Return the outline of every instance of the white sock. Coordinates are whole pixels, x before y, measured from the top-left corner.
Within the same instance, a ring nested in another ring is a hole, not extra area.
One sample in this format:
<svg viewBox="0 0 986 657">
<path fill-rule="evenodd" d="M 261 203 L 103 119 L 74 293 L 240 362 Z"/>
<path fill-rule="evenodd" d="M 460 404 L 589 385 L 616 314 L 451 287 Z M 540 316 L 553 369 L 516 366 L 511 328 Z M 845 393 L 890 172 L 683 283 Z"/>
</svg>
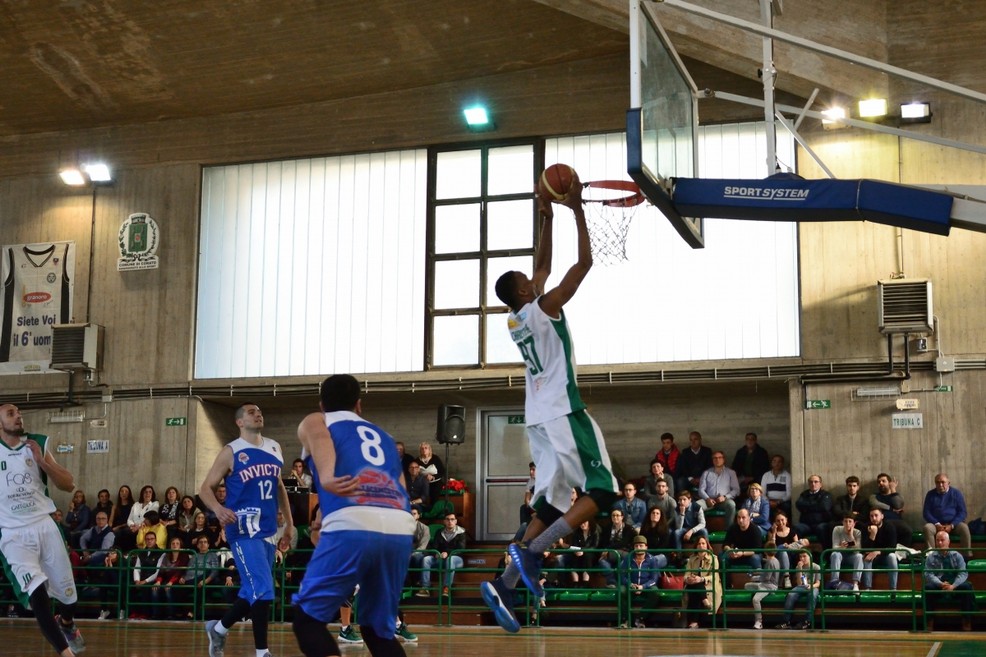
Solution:
<svg viewBox="0 0 986 657">
<path fill-rule="evenodd" d="M 264 649 L 256 649 L 256 657 L 265 657 L 270 654 L 267 648 Z"/>
<path fill-rule="evenodd" d="M 214 631 L 222 636 L 227 635 L 229 628 L 226 628 L 221 621 L 217 622 L 214 628 Z"/>
</svg>

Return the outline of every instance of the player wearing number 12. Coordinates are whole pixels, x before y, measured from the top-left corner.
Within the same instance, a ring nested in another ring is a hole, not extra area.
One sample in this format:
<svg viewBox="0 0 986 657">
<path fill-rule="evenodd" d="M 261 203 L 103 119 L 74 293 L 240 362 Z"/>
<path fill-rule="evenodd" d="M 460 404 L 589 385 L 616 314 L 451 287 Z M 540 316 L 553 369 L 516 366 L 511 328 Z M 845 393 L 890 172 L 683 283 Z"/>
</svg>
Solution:
<svg viewBox="0 0 986 657">
<path fill-rule="evenodd" d="M 481 584 L 481 594 L 502 628 L 511 632 L 519 631 L 519 625 L 512 611 L 513 590 L 521 577 L 537 598 L 543 593 L 539 582 L 540 555 L 559 539 L 569 534 L 584 521 L 594 518 L 600 509 L 608 511 L 617 497 L 618 486 L 601 432 L 587 411 L 578 391 L 573 341 L 562 307 L 573 297 L 592 265 L 592 256 L 581 194 L 582 186 L 573 171 L 573 180 L 567 195 L 559 201 L 574 212 L 578 241 L 578 261 L 569 268 L 558 285 L 547 292 L 543 290 L 551 269 L 553 211 L 542 195 L 538 196 L 539 211 L 543 218 L 540 241 L 535 257 L 535 269 L 532 279 L 517 271 L 506 272 L 498 280 L 495 288 L 497 295 L 512 311 L 508 316 L 508 327 L 527 367 L 525 415 L 530 452 L 536 467 L 535 488 L 532 499 L 536 515 L 529 524 L 521 543 L 507 546 L 513 560 L 499 579 Z M 571 488 L 583 489 L 586 494 L 571 502 Z"/>
<path fill-rule="evenodd" d="M 281 449 L 277 442 L 263 436 L 264 419 L 260 408 L 252 403 L 244 403 L 236 410 L 235 419 L 241 435 L 221 449 L 200 489 L 200 497 L 226 528 L 226 533 L 241 582 L 238 598 L 220 621 L 206 622 L 210 657 L 223 657 L 228 630 L 238 621 L 249 616 L 253 624 L 252 628 L 257 655 L 270 657 L 267 640 L 267 626 L 274 594 L 273 568 L 276 546 L 273 538 L 277 530 L 277 513 L 280 508 L 286 521 L 284 534 L 290 542 L 294 530 L 288 495 L 280 477 L 284 461 Z M 227 493 L 224 506 L 216 499 L 215 490 L 224 480 Z"/>
</svg>

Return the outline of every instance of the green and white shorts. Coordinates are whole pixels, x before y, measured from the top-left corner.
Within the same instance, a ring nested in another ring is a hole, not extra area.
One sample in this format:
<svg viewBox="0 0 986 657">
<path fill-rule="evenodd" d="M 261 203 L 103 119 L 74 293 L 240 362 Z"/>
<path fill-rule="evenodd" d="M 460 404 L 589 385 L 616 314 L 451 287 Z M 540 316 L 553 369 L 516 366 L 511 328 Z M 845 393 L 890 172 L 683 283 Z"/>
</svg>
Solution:
<svg viewBox="0 0 986 657">
<path fill-rule="evenodd" d="M 71 604 L 77 602 L 77 592 L 70 562 L 64 540 L 54 521 L 49 517 L 43 517 L 37 522 L 23 527 L 5 528 L 0 533 L 0 554 L 8 579 L 12 583 L 16 597 L 27 608 L 30 595 L 39 587 L 47 583 L 49 595 L 65 604 Z"/>
</svg>

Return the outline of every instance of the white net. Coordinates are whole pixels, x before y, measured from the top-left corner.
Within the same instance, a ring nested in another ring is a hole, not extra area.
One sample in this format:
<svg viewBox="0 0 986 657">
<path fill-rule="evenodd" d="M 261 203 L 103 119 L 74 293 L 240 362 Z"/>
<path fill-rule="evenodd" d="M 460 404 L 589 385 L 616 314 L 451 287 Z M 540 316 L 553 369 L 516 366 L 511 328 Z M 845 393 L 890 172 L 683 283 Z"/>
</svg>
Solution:
<svg viewBox="0 0 986 657">
<path fill-rule="evenodd" d="M 586 219 L 594 262 L 605 266 L 627 261 L 626 243 L 632 220 L 645 198 L 634 183 L 623 181 L 600 181 L 585 184 L 587 188 L 583 195 Z"/>
</svg>

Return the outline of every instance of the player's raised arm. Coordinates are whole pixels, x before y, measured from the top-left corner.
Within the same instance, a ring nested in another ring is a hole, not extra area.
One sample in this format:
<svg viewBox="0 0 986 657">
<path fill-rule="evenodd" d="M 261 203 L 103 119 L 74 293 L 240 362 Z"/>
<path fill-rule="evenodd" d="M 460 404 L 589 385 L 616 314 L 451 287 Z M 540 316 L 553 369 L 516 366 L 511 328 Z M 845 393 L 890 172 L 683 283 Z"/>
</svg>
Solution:
<svg viewBox="0 0 986 657">
<path fill-rule="evenodd" d="M 550 316 L 557 317 L 561 309 L 574 295 L 592 266 L 592 255 L 587 225 L 582 203 L 582 187 L 576 175 L 570 191 L 562 203 L 574 212 L 577 231 L 578 258 L 576 263 L 571 266 L 557 286 L 544 294 L 540 299 L 541 309 Z"/>
<path fill-rule="evenodd" d="M 531 279 L 535 289 L 535 296 L 543 293 L 546 281 L 551 271 L 553 251 L 553 209 L 548 201 L 536 190 L 536 195 L 541 226 L 539 243 L 535 255 L 534 271 Z"/>
</svg>

